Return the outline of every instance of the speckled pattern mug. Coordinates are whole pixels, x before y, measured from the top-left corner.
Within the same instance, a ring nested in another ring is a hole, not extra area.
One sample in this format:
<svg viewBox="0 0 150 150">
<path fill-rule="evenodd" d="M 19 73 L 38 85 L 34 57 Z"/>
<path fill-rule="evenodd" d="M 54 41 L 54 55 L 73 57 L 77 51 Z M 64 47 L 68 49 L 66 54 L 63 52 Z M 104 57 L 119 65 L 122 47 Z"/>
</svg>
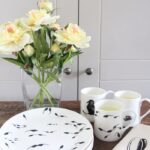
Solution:
<svg viewBox="0 0 150 150">
<path fill-rule="evenodd" d="M 94 128 L 95 136 L 101 140 L 106 141 L 116 141 L 120 139 L 124 133 L 136 119 L 136 115 L 134 112 L 130 111 L 124 109 L 124 104 L 116 100 L 112 100 L 106 99 L 107 100 L 102 100 L 96 103 L 95 104 L 95 117 Z"/>
<path fill-rule="evenodd" d="M 140 117 L 142 102 L 145 101 L 146 101 L 150 103 L 150 100 L 147 98 L 142 98 L 141 94 L 137 92 L 129 90 L 120 90 L 122 91 L 118 91 L 114 93 L 114 99 L 118 99 L 117 100 L 124 103 L 126 109 L 127 109 L 131 110 L 135 112 L 137 116 L 135 121 L 133 125 L 134 126 L 138 125 L 144 117 L 146 117 L 149 113 L 150 115 L 150 109 L 141 116 Z"/>
<path fill-rule="evenodd" d="M 113 91 L 107 91 L 101 88 L 97 87 L 89 87 L 82 89 L 80 95 L 81 93 L 80 98 L 81 103 L 80 107 L 80 111 L 83 116 L 87 118 L 90 122 L 94 122 L 94 115 L 95 107 L 94 109 L 95 105 L 94 107 L 95 102 L 99 101 L 100 100 L 105 99 L 105 98 L 109 93 L 113 93 Z"/>
</svg>

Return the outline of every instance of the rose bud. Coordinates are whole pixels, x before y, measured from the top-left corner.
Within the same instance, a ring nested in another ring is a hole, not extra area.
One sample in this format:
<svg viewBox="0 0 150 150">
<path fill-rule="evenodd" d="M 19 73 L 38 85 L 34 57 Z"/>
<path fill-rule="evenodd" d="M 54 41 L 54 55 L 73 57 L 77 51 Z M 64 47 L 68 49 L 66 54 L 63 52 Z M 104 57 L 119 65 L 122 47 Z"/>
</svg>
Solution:
<svg viewBox="0 0 150 150">
<path fill-rule="evenodd" d="M 58 52 L 60 50 L 60 46 L 56 43 L 51 46 L 51 51 L 56 52 Z"/>
<path fill-rule="evenodd" d="M 77 49 L 73 46 L 71 46 L 70 50 L 73 52 L 77 52 Z"/>
<path fill-rule="evenodd" d="M 25 46 L 23 53 L 24 55 L 30 57 L 34 54 L 35 50 L 34 49 L 31 45 L 26 45 L 28 46 Z"/>
<path fill-rule="evenodd" d="M 53 11 L 53 5 L 50 1 L 49 3 L 49 0 L 39 0 L 38 5 L 40 9 L 44 9 L 48 11 L 49 12 Z"/>
</svg>

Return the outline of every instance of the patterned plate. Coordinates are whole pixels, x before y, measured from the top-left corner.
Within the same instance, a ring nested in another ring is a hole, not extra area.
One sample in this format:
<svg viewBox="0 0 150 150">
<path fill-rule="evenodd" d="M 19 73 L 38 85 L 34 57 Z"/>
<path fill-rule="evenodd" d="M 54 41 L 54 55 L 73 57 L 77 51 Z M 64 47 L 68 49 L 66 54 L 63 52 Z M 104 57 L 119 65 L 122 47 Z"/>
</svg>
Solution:
<svg viewBox="0 0 150 150">
<path fill-rule="evenodd" d="M 26 111 L 15 116 L 10 119 L 4 124 L 0 130 L 0 145 L 2 149 L 3 150 L 82 150 L 86 149 L 88 145 L 92 142 L 93 138 L 93 130 L 91 125 L 88 120 L 83 117 L 79 114 L 75 112 L 66 109 L 58 108 L 38 108 L 40 109 L 35 109 L 27 111 Z"/>
<path fill-rule="evenodd" d="M 84 150 L 92 150 L 93 148 L 94 142 L 94 138 L 93 141 L 90 143 L 91 144 L 87 146 Z"/>
</svg>

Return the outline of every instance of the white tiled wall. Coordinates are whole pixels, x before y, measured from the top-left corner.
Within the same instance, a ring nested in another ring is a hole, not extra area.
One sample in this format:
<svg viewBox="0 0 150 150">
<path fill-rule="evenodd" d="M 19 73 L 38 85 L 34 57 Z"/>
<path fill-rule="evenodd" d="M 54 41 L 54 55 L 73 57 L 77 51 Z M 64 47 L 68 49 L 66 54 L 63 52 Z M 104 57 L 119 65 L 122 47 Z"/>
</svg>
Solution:
<svg viewBox="0 0 150 150">
<path fill-rule="evenodd" d="M 101 63 L 101 80 L 129 80 L 127 79 L 134 80 L 140 80 L 144 79 L 145 80 L 149 80 L 150 78 L 150 71 L 149 69 L 150 65 L 150 61 L 148 60 L 102 60 Z"/>
<path fill-rule="evenodd" d="M 109 81 L 101 81 L 101 87 L 103 87 L 103 88 L 108 90 L 113 89 L 114 91 L 121 90 L 128 90 L 128 89 L 140 92 L 141 94 L 142 92 L 142 97 L 145 98 L 150 97 L 150 80 L 113 80 Z"/>
<path fill-rule="evenodd" d="M 150 11 L 149 7 L 150 5 L 150 1 L 148 0 L 102 0 L 102 13 L 101 36 L 101 72 L 100 77 L 101 79 L 100 86 L 109 89 L 117 90 L 122 89 L 130 89 L 135 90 L 141 92 L 145 96 L 150 97 L 150 27 L 149 29 L 150 23 Z"/>
</svg>

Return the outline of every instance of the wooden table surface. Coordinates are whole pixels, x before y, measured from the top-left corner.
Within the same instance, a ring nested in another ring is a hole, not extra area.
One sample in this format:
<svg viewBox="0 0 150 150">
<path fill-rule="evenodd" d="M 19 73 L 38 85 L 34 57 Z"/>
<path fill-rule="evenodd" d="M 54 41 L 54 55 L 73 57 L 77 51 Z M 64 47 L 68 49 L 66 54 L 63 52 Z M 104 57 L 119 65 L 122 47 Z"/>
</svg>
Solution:
<svg viewBox="0 0 150 150">
<path fill-rule="evenodd" d="M 0 126 L 2 126 L 4 122 L 10 118 L 11 117 L 18 113 L 19 113 L 25 110 L 25 108 L 22 102 L 0 102 Z M 112 148 L 119 142 L 105 142 L 98 140 L 95 136 L 94 142 L 94 146 L 93 150 L 112 150 Z M 79 112 L 80 104 L 79 102 L 75 101 L 65 101 L 61 102 L 61 108 L 66 108 L 74 111 Z M 147 111 L 150 107 L 150 104 L 146 102 L 144 102 L 142 106 L 142 109 L 141 114 L 142 114 Z M 145 124 L 150 125 L 150 115 L 149 115 L 141 121 L 143 122 L 141 123 Z"/>
</svg>

